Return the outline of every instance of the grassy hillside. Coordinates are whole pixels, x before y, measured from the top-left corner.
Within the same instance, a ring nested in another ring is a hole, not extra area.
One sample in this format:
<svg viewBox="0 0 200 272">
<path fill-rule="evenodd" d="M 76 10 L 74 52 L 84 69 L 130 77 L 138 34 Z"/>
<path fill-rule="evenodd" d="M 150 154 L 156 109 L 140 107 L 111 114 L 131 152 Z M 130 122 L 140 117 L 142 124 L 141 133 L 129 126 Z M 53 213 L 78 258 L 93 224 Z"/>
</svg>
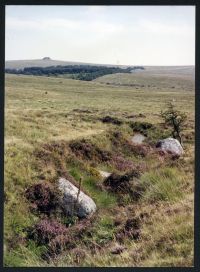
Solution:
<svg viewBox="0 0 200 272">
<path fill-rule="evenodd" d="M 160 90 L 166 91 L 166 89 L 171 90 L 183 90 L 190 91 L 194 90 L 194 85 L 195 83 L 194 78 L 195 74 L 194 71 L 194 67 L 171 67 L 171 69 L 167 67 L 145 67 L 145 70 L 138 70 L 131 74 L 121 74 L 105 75 L 94 80 L 97 82 L 109 85 L 114 85 L 131 86 L 137 89 L 147 90 L 148 91 L 152 89 L 155 90 L 162 91 Z"/>
<path fill-rule="evenodd" d="M 138 73 L 133 75 L 118 75 L 106 76 L 90 82 L 61 78 L 28 76 L 6 75 L 5 142 L 5 165 L 4 266 L 59 266 L 63 267 L 72 266 L 193 266 L 193 231 L 194 139 L 194 83 L 192 79 L 175 77 L 144 75 Z M 68 175 L 76 183 L 83 177 L 82 189 L 93 198 L 97 205 L 97 212 L 93 217 L 85 220 L 67 217 L 55 210 L 49 215 L 40 210 L 27 197 L 25 191 L 38 182 L 55 185 L 59 177 Z M 169 128 L 164 128 L 158 113 L 165 107 L 165 103 L 173 99 L 179 110 L 184 110 L 187 114 L 187 123 L 184 131 L 183 140 L 185 153 L 183 157 L 175 160 L 169 156 L 163 157 L 155 150 L 155 144 L 158 139 L 166 137 L 170 134 Z M 138 170 L 138 175 L 131 184 L 134 194 L 130 196 L 129 189 L 122 192 L 106 188 L 98 171 L 115 172 L 119 177 L 129 173 L 130 169 Z M 57 242 L 56 250 L 54 240 L 42 242 L 32 234 L 44 220 L 53 228 L 51 220 L 58 222 L 66 229 L 67 235 Z M 140 147 L 131 144 L 130 139 L 135 134 L 134 123 L 142 130 L 146 121 L 152 125 L 145 130 L 146 140 Z M 118 121 L 118 124 L 101 122 L 106 115 Z M 84 152 L 86 147 L 90 154 Z"/>
<path fill-rule="evenodd" d="M 14 60 L 6 61 L 5 64 L 5 68 L 8 69 L 22 69 L 26 67 L 42 67 L 55 66 L 59 65 L 63 66 L 68 65 L 77 65 L 84 64 L 86 63 L 76 62 L 64 61 L 48 59 L 37 59 L 35 60 Z"/>
<path fill-rule="evenodd" d="M 43 67 L 56 66 L 61 65 L 59 66 L 74 65 L 84 65 L 107 66 L 114 66 L 116 65 L 104 64 L 96 64 L 80 62 L 73 61 L 64 61 L 48 59 L 37 59 L 33 60 L 10 60 L 5 62 L 5 68 L 8 69 L 22 69 L 26 67 Z M 123 67 L 123 65 L 122 65 L 118 65 L 116 66 Z"/>
<path fill-rule="evenodd" d="M 183 78 L 189 77 L 193 77 L 191 78 L 194 79 L 195 73 L 195 66 L 191 65 L 192 66 L 145 66 L 145 70 L 141 72 L 143 73 L 151 75 L 162 75 L 166 76 L 179 77 L 179 76 Z"/>
</svg>

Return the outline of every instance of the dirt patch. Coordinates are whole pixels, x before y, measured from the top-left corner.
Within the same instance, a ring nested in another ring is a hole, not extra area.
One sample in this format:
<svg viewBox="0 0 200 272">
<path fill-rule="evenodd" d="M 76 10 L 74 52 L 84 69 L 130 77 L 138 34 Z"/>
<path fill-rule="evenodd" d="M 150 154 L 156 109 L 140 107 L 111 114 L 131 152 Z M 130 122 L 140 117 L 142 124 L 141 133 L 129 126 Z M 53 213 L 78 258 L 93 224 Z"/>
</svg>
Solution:
<svg viewBox="0 0 200 272">
<path fill-rule="evenodd" d="M 111 174 L 107 179 L 106 178 L 103 184 L 111 191 L 114 192 L 128 193 L 132 192 L 132 188 L 130 181 L 134 178 L 139 178 L 141 174 L 140 173 L 138 170 L 134 170 L 130 172 L 123 175 L 119 175 L 115 173 Z"/>
<path fill-rule="evenodd" d="M 115 117 L 107 116 L 104 117 L 100 119 L 103 123 L 111 123 L 115 125 L 121 125 L 123 122 Z"/>
</svg>

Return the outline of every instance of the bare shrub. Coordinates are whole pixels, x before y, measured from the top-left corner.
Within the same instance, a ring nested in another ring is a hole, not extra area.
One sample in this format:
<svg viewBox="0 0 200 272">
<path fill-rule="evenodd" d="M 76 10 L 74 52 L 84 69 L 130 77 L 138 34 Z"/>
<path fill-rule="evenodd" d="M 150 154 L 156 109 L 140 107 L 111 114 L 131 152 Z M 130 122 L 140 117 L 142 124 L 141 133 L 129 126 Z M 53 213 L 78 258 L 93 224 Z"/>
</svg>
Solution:
<svg viewBox="0 0 200 272">
<path fill-rule="evenodd" d="M 175 108 L 175 105 L 170 102 L 170 103 L 167 104 L 167 108 L 165 111 L 161 111 L 161 116 L 164 120 L 165 124 L 170 126 L 172 129 L 172 137 L 179 140 L 180 143 L 182 143 L 182 134 L 181 136 L 182 131 L 184 128 L 185 122 L 187 117 L 186 114 L 179 111 Z"/>
</svg>

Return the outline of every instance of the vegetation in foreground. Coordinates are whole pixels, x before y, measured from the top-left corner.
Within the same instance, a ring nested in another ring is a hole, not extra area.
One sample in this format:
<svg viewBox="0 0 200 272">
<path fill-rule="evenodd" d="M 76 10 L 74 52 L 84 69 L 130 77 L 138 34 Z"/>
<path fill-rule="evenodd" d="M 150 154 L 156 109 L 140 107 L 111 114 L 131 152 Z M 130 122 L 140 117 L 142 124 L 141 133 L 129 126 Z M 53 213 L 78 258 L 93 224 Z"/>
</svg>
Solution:
<svg viewBox="0 0 200 272">
<path fill-rule="evenodd" d="M 9 267 L 16 266 L 129 266 L 193 266 L 193 232 L 194 134 L 194 92 L 188 91 L 187 87 L 193 85 L 189 81 L 180 89 L 180 81 L 173 79 L 175 88 L 171 89 L 171 79 L 166 79 L 164 86 L 158 77 L 153 80 L 148 74 L 145 87 L 111 85 L 65 79 L 26 76 L 6 75 L 6 109 L 5 160 L 4 265 Z M 81 220 L 75 217 L 66 217 L 57 204 L 55 184 L 59 176 L 64 176 L 76 184 L 82 177 L 82 189 L 95 200 L 98 210 L 92 218 Z M 176 100 L 178 110 L 184 107 L 188 118 L 182 137 L 185 153 L 182 158 L 175 159 L 170 156 L 163 156 L 155 148 L 156 141 L 169 135 L 171 131 L 167 124 L 163 124 L 159 114 L 165 103 L 172 98 Z M 144 143 L 138 147 L 131 142 L 131 137 L 139 132 L 146 136 Z M 100 177 L 98 169 L 114 173 L 105 181 Z M 159 90 L 152 86 L 160 86 Z"/>
</svg>

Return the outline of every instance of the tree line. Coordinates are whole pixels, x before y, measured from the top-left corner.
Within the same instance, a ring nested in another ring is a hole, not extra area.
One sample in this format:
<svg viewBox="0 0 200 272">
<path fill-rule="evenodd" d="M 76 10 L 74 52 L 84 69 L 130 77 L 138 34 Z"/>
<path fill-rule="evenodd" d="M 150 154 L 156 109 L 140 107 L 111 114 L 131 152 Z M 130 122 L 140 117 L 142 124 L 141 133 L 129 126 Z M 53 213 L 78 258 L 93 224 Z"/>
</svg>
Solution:
<svg viewBox="0 0 200 272">
<path fill-rule="evenodd" d="M 101 66 L 83 65 L 69 65 L 65 66 L 61 66 L 39 67 L 28 67 L 21 69 L 5 69 L 5 73 L 16 74 L 32 75 L 39 76 L 53 76 L 66 75 L 64 74 L 70 75 L 71 78 L 76 79 L 89 81 L 101 76 L 103 76 L 107 74 L 122 73 L 130 73 L 135 70 L 140 69 L 144 70 L 144 67 L 140 66 L 131 66 L 126 68 L 114 67 Z"/>
</svg>

